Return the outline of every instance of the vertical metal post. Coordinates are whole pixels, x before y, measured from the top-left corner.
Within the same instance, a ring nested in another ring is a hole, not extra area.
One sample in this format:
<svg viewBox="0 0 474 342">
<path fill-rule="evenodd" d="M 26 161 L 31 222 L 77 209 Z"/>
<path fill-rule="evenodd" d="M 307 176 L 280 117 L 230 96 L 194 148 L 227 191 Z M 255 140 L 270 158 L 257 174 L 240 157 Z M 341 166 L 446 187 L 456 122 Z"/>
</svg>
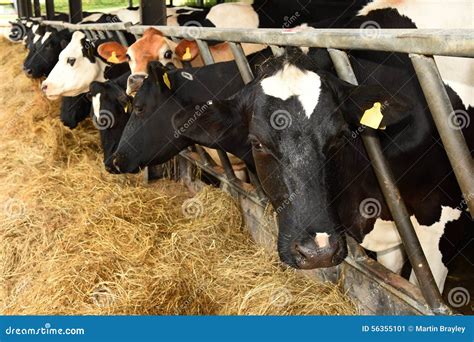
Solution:
<svg viewBox="0 0 474 342">
<path fill-rule="evenodd" d="M 28 18 L 33 17 L 32 0 L 26 0 L 26 14 Z"/>
<path fill-rule="evenodd" d="M 140 0 L 140 4 L 141 22 L 142 25 L 166 25 L 167 18 L 166 11 L 166 4 L 165 0 Z"/>
<path fill-rule="evenodd" d="M 79 22 L 83 19 L 82 12 L 82 0 L 68 0 L 69 6 L 70 19 L 70 23 L 74 23 L 74 24 Z"/>
<path fill-rule="evenodd" d="M 466 115 L 465 121 L 468 120 L 468 113 L 455 113 L 448 96 L 434 59 L 426 56 L 414 54 L 410 54 L 411 59 L 424 94 L 448 157 L 472 217 L 474 217 L 474 161 L 469 150 L 461 130 L 455 118 L 455 114 Z"/>
<path fill-rule="evenodd" d="M 242 78 L 245 84 L 247 84 L 253 80 L 254 76 L 251 69 L 247 59 L 240 43 L 228 42 L 229 45 L 233 54 L 236 63 L 238 67 Z"/>
<path fill-rule="evenodd" d="M 37 17 L 41 17 L 41 10 L 40 1 L 38 0 L 34 0 L 33 5 L 34 3 L 34 16 Z"/>
<path fill-rule="evenodd" d="M 133 0 L 129 0 L 128 3 L 128 7 L 133 7 Z"/>
<path fill-rule="evenodd" d="M 26 1 L 27 0 L 18 0 L 17 4 L 18 8 L 18 16 L 19 18 L 23 18 L 27 16 Z"/>
<path fill-rule="evenodd" d="M 423 295 L 431 310 L 436 314 L 446 314 L 452 312 L 444 303 L 435 281 L 412 224 L 410 220 L 410 216 L 401 196 L 393 175 L 385 158 L 376 131 L 371 129 L 366 129 L 361 135 L 365 148 L 370 159 L 381 189 L 392 216 L 395 222 L 403 243 L 407 251 L 407 254 L 420 286 Z M 336 70 L 340 78 L 357 86 L 358 83 L 351 67 L 350 62 L 345 52 L 333 49 L 327 49 L 330 55 Z"/>
<path fill-rule="evenodd" d="M 54 4 L 54 0 L 47 0 L 45 1 L 46 9 L 46 16 L 47 20 L 54 20 L 55 13 Z"/>
<path fill-rule="evenodd" d="M 229 180 L 232 181 L 236 180 L 237 178 L 235 174 L 230 161 L 226 153 L 221 150 L 217 150 L 218 154 L 226 175 Z M 196 40 L 200 53 L 205 65 L 214 64 L 214 60 L 207 43 L 201 40 Z"/>
</svg>

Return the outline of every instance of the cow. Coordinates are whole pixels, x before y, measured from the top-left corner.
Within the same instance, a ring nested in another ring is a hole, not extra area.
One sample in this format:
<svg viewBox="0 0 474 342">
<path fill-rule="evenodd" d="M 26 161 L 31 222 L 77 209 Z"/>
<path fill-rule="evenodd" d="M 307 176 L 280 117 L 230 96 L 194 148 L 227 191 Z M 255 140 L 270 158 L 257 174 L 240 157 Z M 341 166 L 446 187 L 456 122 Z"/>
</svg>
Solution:
<svg viewBox="0 0 474 342">
<path fill-rule="evenodd" d="M 93 105 L 93 121 L 95 125 L 99 130 L 101 143 L 104 157 L 104 161 L 107 171 L 116 173 L 107 167 L 106 161 L 110 159 L 113 153 L 117 148 L 125 126 L 130 116 L 131 107 L 131 100 L 125 91 L 128 77 L 131 73 L 128 72 L 115 79 L 104 82 L 99 82 L 95 81 L 90 84 L 90 94 Z"/>
<path fill-rule="evenodd" d="M 73 129 L 77 127 L 79 123 L 88 117 L 91 111 L 92 103 L 87 94 L 81 94 L 71 97 L 63 96 L 61 100 L 60 117 L 63 124 L 68 128 Z"/>
<path fill-rule="evenodd" d="M 72 34 L 70 43 L 60 53 L 58 61 L 46 79 L 42 84 L 41 88 L 43 92 L 48 99 L 55 99 L 61 96 L 76 96 L 80 94 L 88 92 L 90 84 L 94 81 L 104 81 L 118 77 L 129 70 L 128 64 L 111 64 L 98 57 L 96 44 L 88 40 L 83 32 L 77 31 Z"/>
<path fill-rule="evenodd" d="M 23 65 L 23 71 L 28 77 L 35 78 L 40 78 L 48 75 L 51 71 L 58 60 L 58 57 L 61 51 L 66 47 L 70 40 L 72 35 L 67 29 L 58 30 L 54 28 L 47 28 L 42 34 L 37 33 L 33 38 L 32 45 L 26 58 Z"/>
<path fill-rule="evenodd" d="M 360 131 L 373 129 L 359 123 L 366 111 L 380 109 L 384 117 L 375 131 L 380 136 L 382 147 L 394 174 L 438 286 L 442 292 L 449 260 L 472 239 L 473 225 L 433 121 L 410 61 L 406 55 L 381 52 L 351 51 L 350 55 L 355 74 L 361 82 L 361 86 L 353 86 L 336 78 L 327 52 L 313 49 L 306 55 L 297 50 L 290 49 L 285 55 L 268 61 L 263 67 L 258 78 L 229 100 L 215 102 L 196 118 L 188 107 L 173 115 L 173 127 L 182 127 L 193 120 L 182 133 L 184 139 L 210 147 L 217 146 L 242 158 L 252 152 L 253 161 L 263 188 L 277 212 L 279 229 L 278 248 L 281 260 L 293 267 L 306 269 L 335 266 L 343 260 L 347 253 L 344 233 L 351 235 L 364 247 L 377 253 L 377 259 L 394 272 L 399 273 L 403 264 L 400 238 L 385 203 L 361 140 Z M 366 21 L 376 21 L 383 27 L 414 28 L 413 22 L 392 9 L 371 11 L 367 16 L 360 16 L 351 24 L 358 28 Z M 459 95 L 447 86 L 447 91 L 456 113 L 467 116 L 464 121 L 471 122 L 474 114 L 471 106 L 467 109 Z M 474 126 L 470 125 L 462 128 L 470 150 L 474 151 Z M 413 272 L 410 280 L 416 282 Z"/>
<path fill-rule="evenodd" d="M 131 116 L 125 128 L 119 145 L 113 156 L 106 161 L 106 168 L 117 173 L 132 173 L 146 166 L 159 164 L 165 162 L 185 148 L 191 145 L 190 140 L 185 138 L 179 131 L 179 127 L 173 127 L 171 120 L 172 116 L 184 107 L 191 105 L 193 114 L 198 117 L 216 100 L 225 98 L 239 91 L 244 85 L 234 61 L 218 63 L 200 68 L 178 69 L 168 70 L 158 62 L 151 62 L 148 69 L 149 75 L 133 100 Z M 271 56 L 271 50 L 267 49 L 249 56 L 249 64 L 254 72 L 259 64 Z M 253 172 L 251 155 L 241 158 Z M 195 103 L 204 102 L 201 106 L 195 108 Z M 155 130 L 161 134 L 154 134 Z"/>
</svg>

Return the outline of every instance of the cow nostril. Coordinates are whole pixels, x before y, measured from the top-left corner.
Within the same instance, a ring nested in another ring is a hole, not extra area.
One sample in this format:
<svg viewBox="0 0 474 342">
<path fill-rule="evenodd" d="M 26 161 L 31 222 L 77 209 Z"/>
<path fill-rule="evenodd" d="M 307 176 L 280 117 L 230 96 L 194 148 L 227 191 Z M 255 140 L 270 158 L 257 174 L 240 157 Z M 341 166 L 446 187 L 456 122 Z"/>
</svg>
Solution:
<svg viewBox="0 0 474 342">
<path fill-rule="evenodd" d="M 44 93 L 47 89 L 49 87 L 46 85 L 42 85 L 41 88 L 41 89 Z"/>
</svg>

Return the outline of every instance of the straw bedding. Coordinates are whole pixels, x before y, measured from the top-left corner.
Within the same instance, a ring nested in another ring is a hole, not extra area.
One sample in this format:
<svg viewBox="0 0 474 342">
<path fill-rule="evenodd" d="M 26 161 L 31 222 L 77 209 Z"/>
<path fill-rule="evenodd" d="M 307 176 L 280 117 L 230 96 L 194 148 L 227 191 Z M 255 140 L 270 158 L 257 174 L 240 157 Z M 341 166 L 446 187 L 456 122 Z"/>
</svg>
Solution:
<svg viewBox="0 0 474 342">
<path fill-rule="evenodd" d="M 25 54 L 23 46 L 0 40 L 0 104 L 0 314 L 260 314 L 353 314 L 356 308 L 335 285 L 315 283 L 302 278 L 280 264 L 276 255 L 271 255 L 253 243 L 242 227 L 242 217 L 233 199 L 216 189 L 206 188 L 194 197 L 180 184 L 167 180 L 162 180 L 151 185 L 143 184 L 142 176 L 112 176 L 103 170 L 97 133 L 89 122 L 72 131 L 63 127 L 58 118 L 59 103 L 46 101 L 39 92 L 39 84 L 22 76 L 21 65 Z"/>
</svg>

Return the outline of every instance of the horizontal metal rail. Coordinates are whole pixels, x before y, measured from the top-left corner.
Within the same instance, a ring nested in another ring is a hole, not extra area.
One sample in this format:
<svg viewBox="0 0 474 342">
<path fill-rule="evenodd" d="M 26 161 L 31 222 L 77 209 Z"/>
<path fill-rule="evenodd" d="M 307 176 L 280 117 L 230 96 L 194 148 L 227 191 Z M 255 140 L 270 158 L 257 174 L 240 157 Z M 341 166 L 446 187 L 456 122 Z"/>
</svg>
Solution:
<svg viewBox="0 0 474 342">
<path fill-rule="evenodd" d="M 189 37 L 189 28 L 176 26 L 152 26 L 134 25 L 130 23 L 74 24 L 56 21 L 41 20 L 43 24 L 55 27 L 61 27 L 73 30 L 89 29 L 96 30 L 126 30 L 133 34 L 140 35 L 148 28 L 153 27 L 159 30 L 168 36 L 192 39 L 226 41 L 246 43 L 254 43 L 270 45 L 318 47 L 340 49 L 388 51 L 406 53 L 466 57 L 474 57 L 474 31 L 467 29 L 451 29 L 447 30 L 435 29 L 379 29 L 373 34 L 368 34 L 366 29 L 311 29 L 299 31 L 284 29 L 234 29 L 208 28 L 202 27 L 192 32 L 192 37 Z"/>
</svg>

